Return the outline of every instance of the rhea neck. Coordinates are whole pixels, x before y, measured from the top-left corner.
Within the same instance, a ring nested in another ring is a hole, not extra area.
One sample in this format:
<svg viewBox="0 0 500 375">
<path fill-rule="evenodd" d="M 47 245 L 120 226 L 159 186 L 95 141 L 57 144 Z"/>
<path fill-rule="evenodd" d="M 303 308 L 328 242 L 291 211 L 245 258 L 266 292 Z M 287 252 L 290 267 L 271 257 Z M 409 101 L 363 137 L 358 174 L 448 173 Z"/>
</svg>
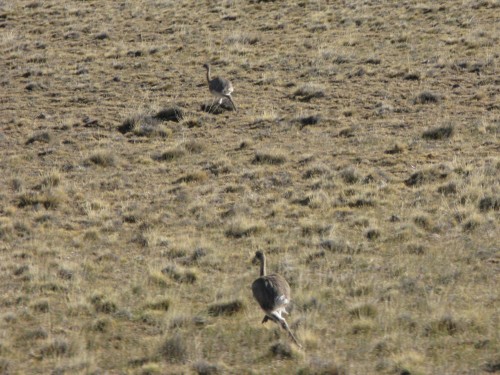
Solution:
<svg viewBox="0 0 500 375">
<path fill-rule="evenodd" d="M 260 260 L 260 275 L 261 277 L 266 276 L 266 259 L 263 253 L 262 256 Z"/>
<path fill-rule="evenodd" d="M 210 65 L 207 64 L 206 67 L 207 72 L 206 73 L 207 81 L 210 82 L 211 80 L 211 70 Z"/>
</svg>

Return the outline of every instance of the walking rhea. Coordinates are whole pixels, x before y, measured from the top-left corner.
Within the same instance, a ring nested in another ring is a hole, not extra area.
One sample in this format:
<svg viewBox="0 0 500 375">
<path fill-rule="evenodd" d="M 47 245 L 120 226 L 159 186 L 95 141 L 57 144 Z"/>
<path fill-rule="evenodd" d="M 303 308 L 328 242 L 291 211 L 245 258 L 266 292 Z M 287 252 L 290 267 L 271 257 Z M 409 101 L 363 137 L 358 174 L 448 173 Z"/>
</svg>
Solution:
<svg viewBox="0 0 500 375">
<path fill-rule="evenodd" d="M 231 94 L 233 91 L 233 87 L 232 83 L 228 80 L 220 77 L 211 78 L 211 67 L 208 63 L 203 65 L 207 71 L 206 75 L 209 89 L 212 95 L 219 99 L 218 102 L 219 105 L 222 104 L 223 99 L 226 98 L 231 102 L 231 104 L 235 111 L 237 111 L 236 107 L 232 99 Z"/>
<path fill-rule="evenodd" d="M 252 287 L 253 296 L 257 301 L 266 314 L 262 321 L 263 324 L 270 320 L 274 321 L 287 331 L 291 338 L 300 348 L 302 347 L 291 331 L 286 321 L 280 314 L 287 314 L 286 307 L 289 303 L 291 298 L 290 287 L 287 281 L 280 275 L 276 274 L 266 275 L 266 259 L 263 251 L 256 251 L 254 259 L 254 263 L 260 262 L 260 277 L 253 282 Z"/>
</svg>

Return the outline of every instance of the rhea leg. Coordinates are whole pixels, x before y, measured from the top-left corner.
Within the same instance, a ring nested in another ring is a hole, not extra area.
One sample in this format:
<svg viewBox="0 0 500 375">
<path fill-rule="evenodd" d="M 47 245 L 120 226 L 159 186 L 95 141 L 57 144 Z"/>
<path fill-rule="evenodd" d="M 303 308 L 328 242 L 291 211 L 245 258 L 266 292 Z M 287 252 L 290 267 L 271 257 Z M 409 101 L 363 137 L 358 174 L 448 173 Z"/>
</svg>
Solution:
<svg viewBox="0 0 500 375">
<path fill-rule="evenodd" d="M 291 338 L 299 348 L 302 348 L 302 346 L 295 337 L 293 333 L 291 331 L 285 319 L 283 318 L 282 317 L 281 324 L 282 328 L 286 330 Z"/>
<path fill-rule="evenodd" d="M 230 101 L 234 110 L 237 111 L 237 109 L 232 99 L 231 95 L 226 95 L 225 97 Z"/>
<path fill-rule="evenodd" d="M 300 348 L 302 348 L 302 346 L 295 337 L 291 331 L 286 321 L 282 316 L 281 318 L 281 314 L 277 312 L 273 312 L 269 317 L 267 314 L 262 323 L 266 322 L 270 319 L 279 324 L 283 329 L 287 331 L 289 335 L 296 345 Z"/>
</svg>

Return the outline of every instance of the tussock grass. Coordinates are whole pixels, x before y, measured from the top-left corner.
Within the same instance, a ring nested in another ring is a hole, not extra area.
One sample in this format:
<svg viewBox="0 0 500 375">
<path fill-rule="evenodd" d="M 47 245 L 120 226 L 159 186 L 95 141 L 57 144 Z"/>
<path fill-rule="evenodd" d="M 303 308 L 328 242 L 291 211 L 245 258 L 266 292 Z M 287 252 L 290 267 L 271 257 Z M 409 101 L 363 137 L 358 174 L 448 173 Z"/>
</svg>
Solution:
<svg viewBox="0 0 500 375">
<path fill-rule="evenodd" d="M 164 311 L 168 311 L 171 303 L 169 299 L 165 298 L 161 298 L 154 300 L 145 304 L 145 308 L 147 309 Z"/>
<path fill-rule="evenodd" d="M 482 212 L 486 212 L 492 210 L 496 211 L 500 210 L 500 196 L 498 197 L 491 196 L 488 196 L 481 198 L 478 205 L 480 211 Z"/>
<path fill-rule="evenodd" d="M 202 182 L 208 179 L 208 174 L 204 171 L 195 171 L 197 172 L 188 173 L 182 176 L 174 182 L 178 184 L 181 183 L 197 183 Z"/>
<path fill-rule="evenodd" d="M 253 164 L 263 164 L 276 165 L 280 165 L 286 162 L 287 159 L 285 155 L 280 151 L 260 151 L 255 153 L 254 159 L 252 161 Z"/>
<path fill-rule="evenodd" d="M 34 192 L 28 192 L 20 194 L 17 198 L 17 206 L 20 208 L 25 208 L 29 206 L 36 208 L 39 206 L 41 206 L 46 209 L 56 209 L 62 205 L 66 201 L 67 197 L 63 191 L 59 190 L 49 190 L 51 191 L 40 192 L 42 193 Z"/>
<path fill-rule="evenodd" d="M 77 349 L 74 344 L 66 340 L 62 339 L 54 339 L 41 347 L 36 355 L 41 359 L 53 357 L 70 357 L 76 354 Z"/>
<path fill-rule="evenodd" d="M 49 132 L 39 132 L 41 133 L 37 133 L 28 138 L 27 142 L 26 140 L 26 145 L 32 144 L 35 143 L 48 143 L 50 142 L 52 138 Z"/>
<path fill-rule="evenodd" d="M 270 347 L 270 352 L 271 354 L 274 358 L 283 360 L 296 358 L 299 355 L 297 351 L 293 348 L 291 344 L 283 342 L 279 342 L 274 344 Z"/>
<path fill-rule="evenodd" d="M 406 185 L 410 187 L 413 186 L 420 186 L 424 184 L 432 183 L 437 181 L 441 181 L 447 178 L 451 173 L 450 169 L 445 165 L 437 165 L 425 170 L 414 173 L 407 179 L 404 181 Z"/>
<path fill-rule="evenodd" d="M 301 86 L 293 93 L 292 97 L 304 102 L 308 102 L 316 98 L 321 98 L 325 97 L 325 90 L 323 86 L 316 84 L 312 83 L 308 83 Z"/>
<path fill-rule="evenodd" d="M 173 265 L 169 265 L 161 270 L 161 273 L 167 275 L 175 281 L 179 283 L 186 283 L 191 284 L 196 282 L 198 278 L 197 273 L 191 270 L 184 270 L 177 266 Z"/>
<path fill-rule="evenodd" d="M 111 314 L 115 313 L 118 309 L 118 305 L 113 301 L 100 294 L 96 294 L 90 298 L 90 302 L 94 307 L 95 311 L 100 313 Z"/>
<path fill-rule="evenodd" d="M 220 374 L 224 373 L 224 369 L 221 365 L 211 363 L 204 360 L 199 360 L 193 364 L 193 370 L 199 375 L 213 375 Z"/>
<path fill-rule="evenodd" d="M 355 318 L 359 319 L 364 318 L 373 318 L 377 316 L 377 309 L 373 304 L 369 303 L 361 303 L 363 304 L 359 304 L 352 307 L 348 310 L 350 315 Z"/>
<path fill-rule="evenodd" d="M 120 133 L 124 134 L 131 133 L 137 136 L 155 138 L 153 137 L 168 138 L 174 132 L 163 124 L 164 119 L 168 119 L 174 121 L 180 121 L 177 117 L 177 113 L 175 110 L 171 111 L 159 112 L 157 115 L 138 115 L 126 119 L 117 129 Z"/>
<path fill-rule="evenodd" d="M 157 161 L 172 161 L 183 157 L 186 153 L 186 151 L 181 147 L 174 147 L 176 148 L 171 148 L 159 154 L 156 154 L 152 156 L 153 159 Z"/>
<path fill-rule="evenodd" d="M 178 334 L 166 338 L 159 348 L 158 352 L 161 359 L 169 363 L 183 363 L 187 361 L 189 354 L 188 350 L 188 346 L 185 339 Z"/>
<path fill-rule="evenodd" d="M 230 316 L 235 314 L 239 312 L 243 309 L 244 305 L 241 300 L 236 300 L 232 301 L 213 304 L 208 307 L 208 311 L 209 315 L 216 316 Z"/>
<path fill-rule="evenodd" d="M 114 154 L 109 152 L 103 151 L 99 152 L 97 152 L 90 156 L 87 160 L 88 164 L 92 164 L 97 165 L 103 167 L 112 167 L 116 165 L 116 158 Z"/>
<path fill-rule="evenodd" d="M 432 104 L 439 103 L 443 99 L 441 95 L 428 91 L 423 91 L 418 95 L 416 96 L 414 100 L 413 99 L 414 104 Z"/>
<path fill-rule="evenodd" d="M 451 125 L 444 125 L 446 126 L 441 126 L 436 128 L 430 129 L 425 131 L 422 136 L 424 139 L 435 140 L 439 140 L 446 139 L 450 138 L 453 134 L 454 132 L 454 127 Z"/>
<path fill-rule="evenodd" d="M 336 253 L 351 253 L 356 252 L 356 249 L 347 241 L 343 239 L 326 239 L 328 240 L 324 240 L 318 245 L 322 248 L 329 251 Z"/>
<path fill-rule="evenodd" d="M 226 230 L 224 234 L 228 237 L 235 238 L 241 238 L 258 234 L 260 232 L 264 229 L 263 225 L 259 222 L 254 222 L 249 220 L 243 219 L 240 219 L 232 221 Z"/>
</svg>

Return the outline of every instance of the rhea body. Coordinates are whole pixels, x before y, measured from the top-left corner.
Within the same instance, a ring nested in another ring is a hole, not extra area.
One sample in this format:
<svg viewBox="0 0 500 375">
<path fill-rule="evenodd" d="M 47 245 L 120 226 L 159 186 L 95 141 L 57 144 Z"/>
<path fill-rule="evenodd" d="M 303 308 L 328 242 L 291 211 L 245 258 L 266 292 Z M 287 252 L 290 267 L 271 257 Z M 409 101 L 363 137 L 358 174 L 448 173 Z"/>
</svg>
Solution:
<svg viewBox="0 0 500 375">
<path fill-rule="evenodd" d="M 233 100 L 231 94 L 234 91 L 232 83 L 228 80 L 220 77 L 216 77 L 212 78 L 211 75 L 211 67 L 208 63 L 203 65 L 206 70 L 206 76 L 210 93 L 218 99 L 218 105 L 222 104 L 224 98 L 228 99 L 231 103 L 231 104 L 235 111 L 237 110 Z"/>
<path fill-rule="evenodd" d="M 291 295 L 290 287 L 287 281 L 281 275 L 275 274 L 266 275 L 266 257 L 262 251 L 257 251 L 254 258 L 254 262 L 260 262 L 260 277 L 253 282 L 252 287 L 253 295 L 266 315 L 261 322 L 265 323 L 269 320 L 274 321 L 287 331 L 294 342 L 300 347 L 301 346 L 291 331 L 286 321 L 281 314 L 288 314 L 285 307 L 290 303 Z"/>
</svg>

